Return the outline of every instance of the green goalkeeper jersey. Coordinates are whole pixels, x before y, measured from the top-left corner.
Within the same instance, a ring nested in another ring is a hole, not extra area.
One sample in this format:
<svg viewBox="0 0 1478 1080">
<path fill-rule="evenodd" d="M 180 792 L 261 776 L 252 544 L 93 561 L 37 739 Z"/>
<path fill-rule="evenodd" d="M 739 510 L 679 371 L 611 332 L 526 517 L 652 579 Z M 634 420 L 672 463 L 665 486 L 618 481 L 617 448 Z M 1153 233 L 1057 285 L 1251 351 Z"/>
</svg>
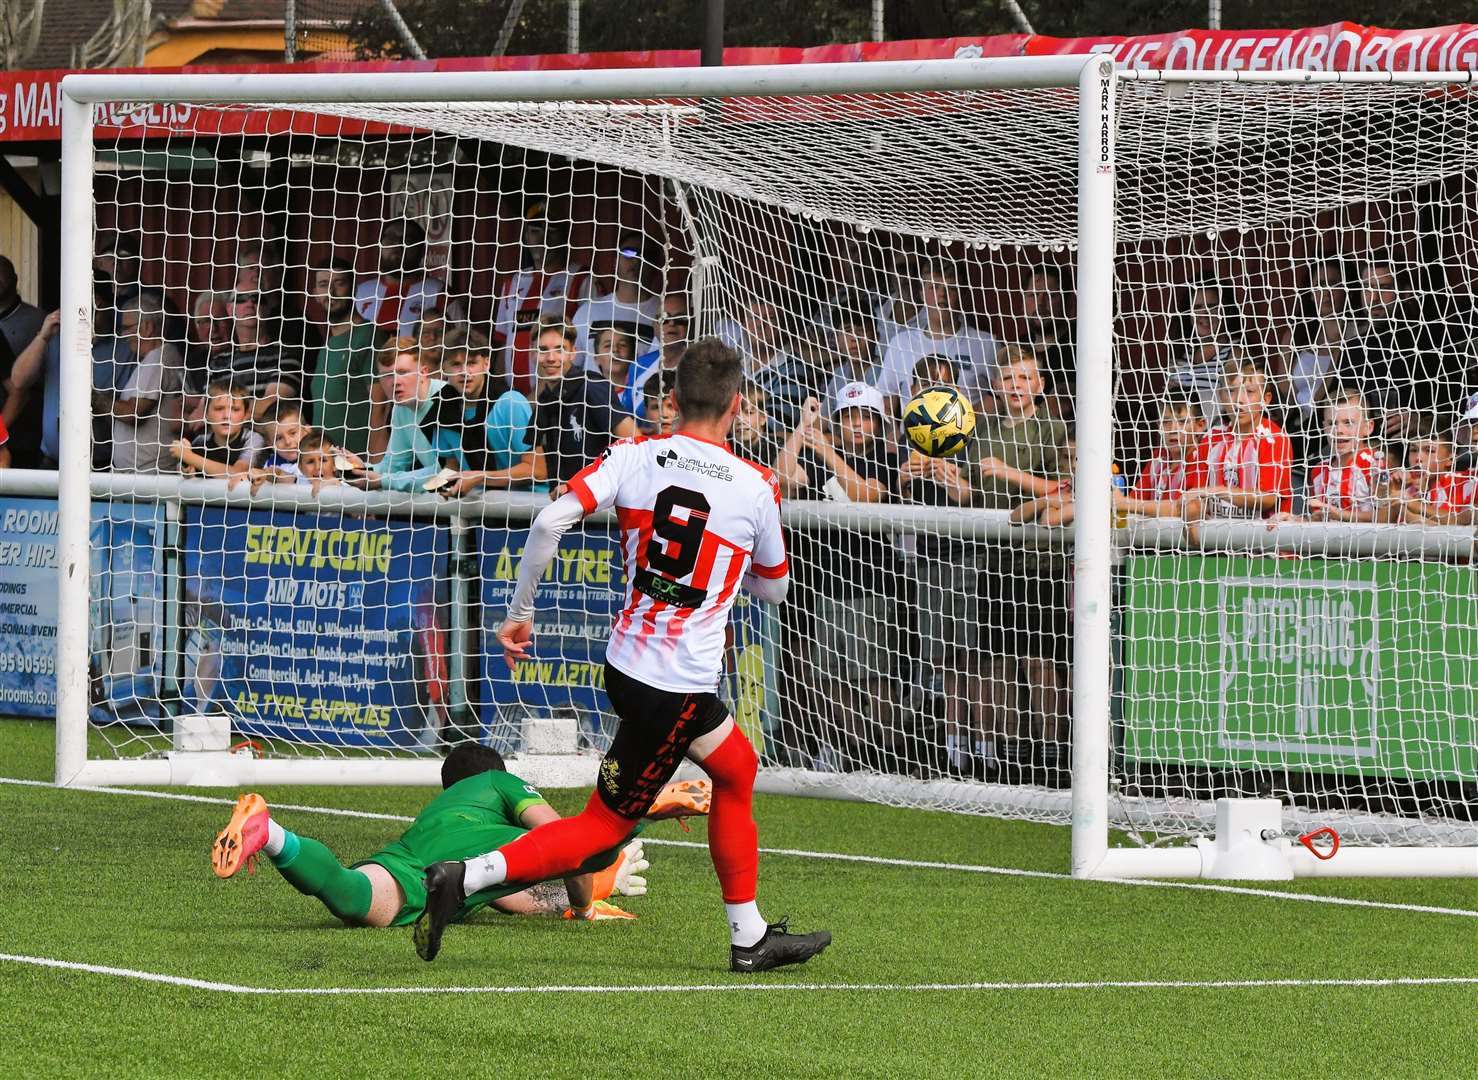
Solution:
<svg viewBox="0 0 1478 1080">
<path fill-rule="evenodd" d="M 515 775 L 500 771 L 489 771 L 462 780 L 445 790 L 423 809 L 402 836 L 356 866 L 371 862 L 385 868 L 402 887 L 407 900 L 392 924 L 399 926 L 414 922 L 424 908 L 426 896 L 423 878 L 426 868 L 435 862 L 468 859 L 497 849 L 527 832 L 519 818 L 529 807 L 546 802 L 536 788 Z M 493 886 L 468 896 L 457 918 L 462 919 L 496 899 L 524 889 L 522 884 Z"/>
</svg>

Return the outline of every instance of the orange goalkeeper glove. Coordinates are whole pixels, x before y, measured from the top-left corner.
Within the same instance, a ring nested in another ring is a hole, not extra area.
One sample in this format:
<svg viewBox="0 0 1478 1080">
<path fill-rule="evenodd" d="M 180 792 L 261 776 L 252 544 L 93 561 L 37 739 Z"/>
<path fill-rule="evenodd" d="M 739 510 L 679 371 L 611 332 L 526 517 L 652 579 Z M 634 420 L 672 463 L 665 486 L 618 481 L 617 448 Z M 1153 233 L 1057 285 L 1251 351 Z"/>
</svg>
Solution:
<svg viewBox="0 0 1478 1080">
<path fill-rule="evenodd" d="M 650 865 L 644 856 L 643 845 L 639 837 L 629 842 L 621 851 L 612 865 L 592 875 L 592 894 L 595 901 L 604 900 L 613 894 L 628 896 L 644 895 L 647 891 L 647 880 L 641 875 Z"/>
<path fill-rule="evenodd" d="M 563 914 L 564 920 L 591 921 L 622 920 L 633 920 L 637 918 L 635 914 L 625 911 L 606 901 L 601 900 L 593 903 L 590 909 L 584 912 L 578 912 L 573 909 L 567 909 Z"/>
</svg>

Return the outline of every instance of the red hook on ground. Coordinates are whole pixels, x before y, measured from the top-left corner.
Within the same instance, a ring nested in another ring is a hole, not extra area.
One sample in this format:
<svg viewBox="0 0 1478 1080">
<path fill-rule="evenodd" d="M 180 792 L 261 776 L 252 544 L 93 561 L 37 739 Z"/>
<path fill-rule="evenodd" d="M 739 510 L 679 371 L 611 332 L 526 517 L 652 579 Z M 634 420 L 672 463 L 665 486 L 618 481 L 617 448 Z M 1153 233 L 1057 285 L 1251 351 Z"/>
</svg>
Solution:
<svg viewBox="0 0 1478 1080">
<path fill-rule="evenodd" d="M 1322 861 L 1332 858 L 1339 851 L 1340 841 L 1338 833 L 1331 827 L 1323 827 L 1302 835 L 1298 837 L 1298 842 L 1308 849 L 1314 856 Z M 1330 839 L 1331 845 L 1328 851 L 1324 852 L 1315 846 L 1314 841 L 1319 838 L 1325 836 Z"/>
</svg>

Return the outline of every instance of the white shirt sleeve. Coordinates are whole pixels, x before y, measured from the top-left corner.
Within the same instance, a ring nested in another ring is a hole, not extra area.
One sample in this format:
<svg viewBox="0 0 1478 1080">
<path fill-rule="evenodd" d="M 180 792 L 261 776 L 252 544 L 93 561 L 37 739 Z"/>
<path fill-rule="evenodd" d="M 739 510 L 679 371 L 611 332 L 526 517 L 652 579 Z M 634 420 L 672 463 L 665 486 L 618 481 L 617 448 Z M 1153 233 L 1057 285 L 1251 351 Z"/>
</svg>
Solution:
<svg viewBox="0 0 1478 1080">
<path fill-rule="evenodd" d="M 121 400 L 158 399 L 163 394 L 165 379 L 165 369 L 162 349 L 157 349 L 147 355 L 137 367 L 132 377 L 118 395 Z"/>
<path fill-rule="evenodd" d="M 538 583 L 554 558 L 564 534 L 585 515 L 580 500 L 568 492 L 540 512 L 535 519 L 520 562 L 517 584 L 507 614 L 509 620 L 520 622 L 533 618 L 535 595 Z"/>
<path fill-rule="evenodd" d="M 775 498 L 767 500 L 752 554 L 752 562 L 743 582 L 745 588 L 760 599 L 773 603 L 782 602 L 788 590 L 789 578 L 788 559 L 781 527 L 778 487 L 773 473 L 767 473 Z"/>
<path fill-rule="evenodd" d="M 885 349 L 880 371 L 877 377 L 876 388 L 886 397 L 905 398 L 912 379 L 911 369 L 913 350 L 909 348 L 907 334 L 900 334 Z"/>
</svg>

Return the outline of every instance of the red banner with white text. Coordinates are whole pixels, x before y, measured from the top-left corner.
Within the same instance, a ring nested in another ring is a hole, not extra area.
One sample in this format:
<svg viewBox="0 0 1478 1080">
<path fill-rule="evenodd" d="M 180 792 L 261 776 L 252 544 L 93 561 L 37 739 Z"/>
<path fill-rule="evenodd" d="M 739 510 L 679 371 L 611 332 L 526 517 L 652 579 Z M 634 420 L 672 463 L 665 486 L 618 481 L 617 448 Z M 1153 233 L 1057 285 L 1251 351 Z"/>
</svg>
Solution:
<svg viewBox="0 0 1478 1080">
<path fill-rule="evenodd" d="M 1256 31 L 1187 30 L 1132 37 L 1057 38 L 1038 35 L 1009 35 L 818 46 L 813 48 L 732 48 L 725 51 L 725 64 L 733 65 L 1064 55 L 1107 52 L 1123 67 L 1142 69 L 1372 71 L 1468 71 L 1478 69 L 1478 23 L 1413 30 L 1388 30 L 1344 22 L 1299 30 Z M 375 72 L 501 70 L 510 71 L 689 66 L 700 62 L 697 50 L 654 51 L 408 61 L 346 62 L 190 68 L 190 72 Z M 60 138 L 60 82 L 68 71 L 0 72 L 0 142 L 52 141 Z M 223 120 L 222 114 L 181 105 L 137 107 L 121 104 L 97 107 L 100 135 L 117 136 L 174 131 L 246 134 L 277 130 L 259 113 L 249 120 L 242 114 Z M 183 69 L 129 69 L 149 74 Z"/>
</svg>

